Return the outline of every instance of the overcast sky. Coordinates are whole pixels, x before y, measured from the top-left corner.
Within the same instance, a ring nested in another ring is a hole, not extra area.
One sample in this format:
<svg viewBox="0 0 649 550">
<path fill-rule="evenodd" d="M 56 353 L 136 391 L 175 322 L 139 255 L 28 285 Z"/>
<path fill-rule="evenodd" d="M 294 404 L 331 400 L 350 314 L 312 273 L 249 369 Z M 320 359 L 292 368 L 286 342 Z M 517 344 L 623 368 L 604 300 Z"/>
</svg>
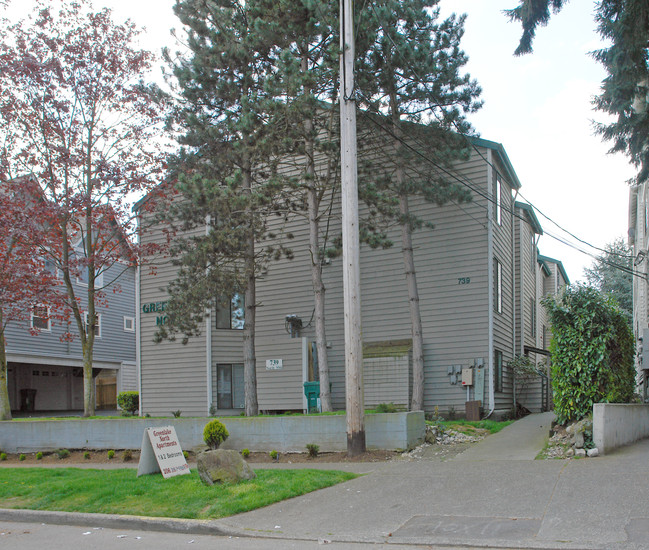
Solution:
<svg viewBox="0 0 649 550">
<path fill-rule="evenodd" d="M 592 264 L 592 258 L 556 241 L 550 234 L 571 242 L 593 254 L 598 252 L 564 233 L 568 230 L 580 239 L 600 248 L 617 237 L 627 235 L 628 180 L 635 172 L 623 155 L 607 155 L 608 145 L 593 135 L 592 120 L 605 121 L 603 114 L 591 110 L 591 98 L 598 93 L 605 71 L 587 54 L 601 46 L 593 18 L 594 0 L 573 0 L 543 28 L 538 30 L 534 53 L 523 57 L 512 56 L 521 32 L 519 25 L 508 22 L 501 10 L 516 6 L 518 0 L 441 0 L 442 14 L 468 13 L 463 47 L 470 59 L 467 70 L 483 87 L 484 108 L 470 119 L 481 137 L 503 144 L 522 184 L 521 196 L 556 222 L 560 228 L 538 214 L 545 233 L 540 242 L 540 253 L 562 260 L 572 282 L 582 278 L 583 268 Z M 169 29 L 178 25 L 172 11 L 174 0 L 94 0 L 95 7 L 110 6 L 117 21 L 131 18 L 136 24 L 147 27 L 141 45 L 157 52 L 165 45 L 175 48 Z M 26 12 L 32 0 L 10 0 L 9 16 Z"/>
</svg>

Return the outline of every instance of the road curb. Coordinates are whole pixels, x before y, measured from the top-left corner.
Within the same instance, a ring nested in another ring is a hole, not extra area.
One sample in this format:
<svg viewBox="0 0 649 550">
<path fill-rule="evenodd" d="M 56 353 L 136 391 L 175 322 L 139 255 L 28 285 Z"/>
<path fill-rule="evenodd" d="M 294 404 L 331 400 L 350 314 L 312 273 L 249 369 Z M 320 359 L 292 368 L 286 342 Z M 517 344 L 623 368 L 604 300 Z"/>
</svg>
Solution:
<svg viewBox="0 0 649 550">
<path fill-rule="evenodd" d="M 227 529 L 220 525 L 214 520 L 190 520 L 175 518 L 162 518 L 139 516 L 64 512 L 17 509 L 0 509 L 0 521 L 5 521 L 31 523 L 43 523 L 61 525 L 152 531 L 208 535 L 227 536 L 250 537 L 251 534 L 232 529 Z"/>
</svg>

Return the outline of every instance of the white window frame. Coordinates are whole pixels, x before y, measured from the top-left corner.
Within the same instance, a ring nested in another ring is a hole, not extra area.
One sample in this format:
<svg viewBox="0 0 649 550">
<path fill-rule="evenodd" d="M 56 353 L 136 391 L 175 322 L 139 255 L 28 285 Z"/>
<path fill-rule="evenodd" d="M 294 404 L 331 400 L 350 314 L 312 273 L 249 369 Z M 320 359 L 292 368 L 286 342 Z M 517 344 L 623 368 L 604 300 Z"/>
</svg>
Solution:
<svg viewBox="0 0 649 550">
<path fill-rule="evenodd" d="M 123 318 L 123 330 L 126 332 L 135 332 L 135 317 L 125 316 Z M 128 327 L 127 323 L 130 323 L 130 328 Z"/>
<path fill-rule="evenodd" d="M 47 332 L 51 332 L 51 320 L 49 316 L 50 312 L 50 308 L 46 306 L 34 306 L 31 313 L 30 327 L 35 330 Z M 47 328 L 39 327 L 34 327 L 34 318 L 42 319 L 44 318 L 33 314 L 36 308 L 43 308 L 47 310 Z"/>
<path fill-rule="evenodd" d="M 495 192 L 496 196 L 495 198 L 496 216 L 496 221 L 498 225 L 502 225 L 502 184 L 501 180 L 498 175 L 496 178 L 496 188 Z"/>
<path fill-rule="evenodd" d="M 496 312 L 502 314 L 503 310 L 503 303 L 502 270 L 502 264 L 496 259 L 494 259 L 495 263 L 495 267 L 496 275 L 495 280 L 496 284 L 495 291 L 495 308 Z"/>
<path fill-rule="evenodd" d="M 102 338 L 102 315 L 100 314 L 96 314 L 97 319 L 95 338 Z M 84 323 L 87 330 L 88 324 L 88 311 L 84 312 Z"/>
</svg>

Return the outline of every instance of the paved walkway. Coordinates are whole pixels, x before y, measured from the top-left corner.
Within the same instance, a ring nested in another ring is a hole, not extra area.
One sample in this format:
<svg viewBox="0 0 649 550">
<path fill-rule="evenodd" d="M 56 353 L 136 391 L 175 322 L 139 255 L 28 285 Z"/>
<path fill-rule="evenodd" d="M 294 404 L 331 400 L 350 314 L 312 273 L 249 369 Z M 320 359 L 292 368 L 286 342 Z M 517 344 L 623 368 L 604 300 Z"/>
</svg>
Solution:
<svg viewBox="0 0 649 550">
<path fill-rule="evenodd" d="M 546 548 L 627 550 L 649 549 L 649 438 L 603 457 L 575 460 L 532 460 L 544 445 L 552 417 L 546 414 L 529 416 L 479 443 L 453 459 L 444 462 L 421 459 L 357 465 L 343 465 L 341 469 L 357 469 L 368 473 L 355 480 L 250 512 L 216 521 L 196 522 L 91 515 L 82 519 L 89 525 L 130 527 L 144 529 L 267 537 L 295 540 L 416 544 L 438 547 L 491 548 Z M 81 518 L 69 514 L 49 515 L 36 512 L 0 512 L 0 521 L 19 521 L 28 519 L 55 523 L 79 522 Z M 263 538 L 258 547 L 264 548 Z M 332 469 L 339 465 L 327 464 Z"/>
</svg>

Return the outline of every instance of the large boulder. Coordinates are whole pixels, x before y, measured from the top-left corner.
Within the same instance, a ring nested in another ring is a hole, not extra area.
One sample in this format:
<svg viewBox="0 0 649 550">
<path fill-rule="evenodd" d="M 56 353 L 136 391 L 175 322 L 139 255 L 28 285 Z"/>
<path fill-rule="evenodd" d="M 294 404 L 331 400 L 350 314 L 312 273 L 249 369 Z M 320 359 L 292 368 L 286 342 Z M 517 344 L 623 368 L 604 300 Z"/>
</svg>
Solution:
<svg viewBox="0 0 649 550">
<path fill-rule="evenodd" d="M 197 460 L 197 467 L 201 480 L 208 485 L 213 485 L 214 483 L 235 482 L 242 480 L 256 479 L 256 475 L 250 466 L 246 463 L 238 452 L 234 450 L 228 450 L 218 449 L 204 452 L 198 455 Z"/>
</svg>

